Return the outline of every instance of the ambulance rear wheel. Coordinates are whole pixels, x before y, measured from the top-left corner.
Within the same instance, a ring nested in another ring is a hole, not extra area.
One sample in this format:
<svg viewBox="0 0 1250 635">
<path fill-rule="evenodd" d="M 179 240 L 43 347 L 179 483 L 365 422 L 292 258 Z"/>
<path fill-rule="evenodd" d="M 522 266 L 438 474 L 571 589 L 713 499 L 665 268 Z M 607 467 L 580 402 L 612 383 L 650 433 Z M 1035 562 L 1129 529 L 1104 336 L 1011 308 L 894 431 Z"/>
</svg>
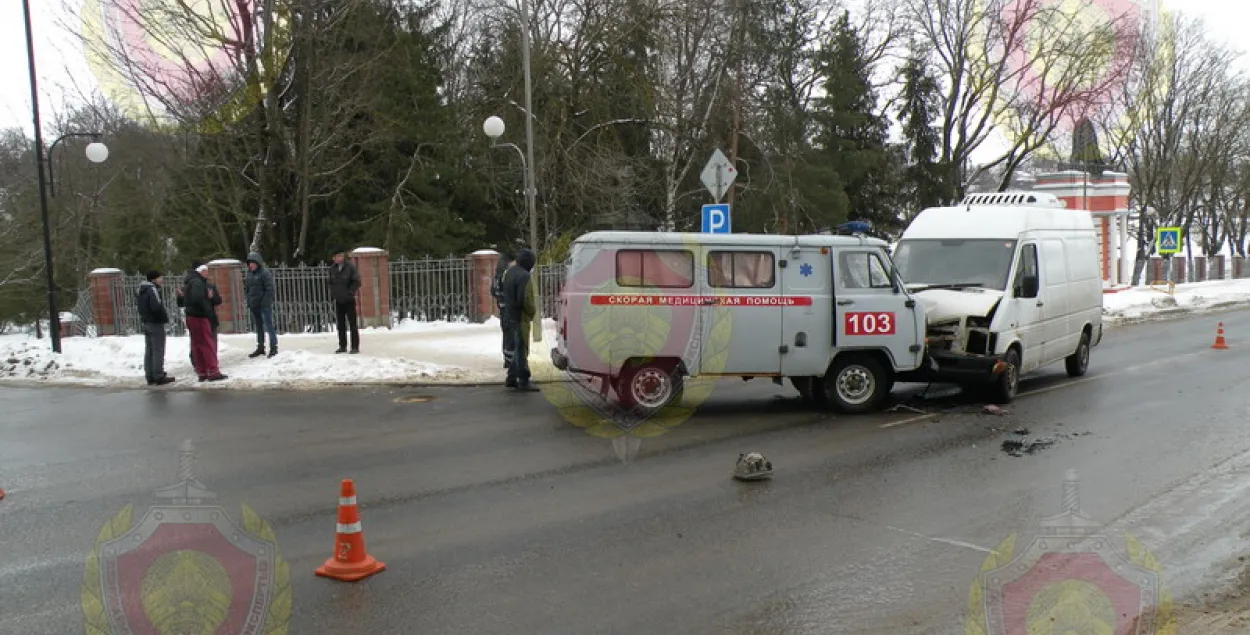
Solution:
<svg viewBox="0 0 1250 635">
<path fill-rule="evenodd" d="M 630 409 L 639 408 L 648 411 L 657 411 L 681 400 L 684 386 L 682 377 L 679 371 L 665 364 L 644 362 L 639 364 L 629 364 L 623 369 L 616 385 L 617 393 L 623 406 Z"/>
<path fill-rule="evenodd" d="M 885 368 L 874 357 L 866 355 L 843 355 L 835 359 L 828 372 L 822 380 L 825 396 L 835 411 L 847 414 L 859 414 L 877 410 L 890 391 L 893 382 Z"/>
</svg>

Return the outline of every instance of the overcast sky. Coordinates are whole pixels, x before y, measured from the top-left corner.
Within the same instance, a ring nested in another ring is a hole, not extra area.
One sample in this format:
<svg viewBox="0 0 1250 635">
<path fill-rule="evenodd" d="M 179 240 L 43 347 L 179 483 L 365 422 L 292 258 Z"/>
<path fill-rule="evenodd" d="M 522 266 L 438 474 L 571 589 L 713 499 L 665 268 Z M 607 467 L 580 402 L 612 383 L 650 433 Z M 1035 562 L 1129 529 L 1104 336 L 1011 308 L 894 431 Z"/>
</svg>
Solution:
<svg viewBox="0 0 1250 635">
<path fill-rule="evenodd" d="M 71 16 L 77 14 L 80 0 L 30 0 L 32 6 L 40 105 L 45 133 L 52 129 L 51 124 L 58 112 L 63 112 L 67 101 L 77 101 L 82 94 L 90 94 L 98 84 L 87 66 L 81 48 L 64 26 Z M 6 128 L 21 126 L 31 135 L 33 128 L 22 3 L 15 0 L 4 3 L 0 11 L 0 59 L 10 60 L 0 68 L 0 125 Z M 1185 12 L 1201 17 L 1207 22 L 1207 28 L 1218 38 L 1239 47 L 1237 38 L 1244 35 L 1244 25 L 1250 22 L 1250 4 L 1233 0 L 1185 0 Z M 1244 67 L 1250 68 L 1250 55 L 1241 62 Z M 1165 0 L 1162 6 L 1165 11 L 1175 9 Z M 66 7 L 65 2 L 72 3 L 72 14 Z"/>
</svg>

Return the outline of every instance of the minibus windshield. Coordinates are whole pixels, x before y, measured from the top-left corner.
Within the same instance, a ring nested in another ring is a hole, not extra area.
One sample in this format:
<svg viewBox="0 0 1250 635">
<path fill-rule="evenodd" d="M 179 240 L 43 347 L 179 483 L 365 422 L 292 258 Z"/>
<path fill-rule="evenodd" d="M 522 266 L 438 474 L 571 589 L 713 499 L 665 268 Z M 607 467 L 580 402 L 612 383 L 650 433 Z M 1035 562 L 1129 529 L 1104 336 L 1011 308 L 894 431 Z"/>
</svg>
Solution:
<svg viewBox="0 0 1250 635">
<path fill-rule="evenodd" d="M 900 242 L 892 255 L 902 280 L 910 287 L 945 287 L 958 288 L 979 287 L 1005 291 L 1015 251 L 1016 241 L 997 239 L 908 239 Z"/>
</svg>

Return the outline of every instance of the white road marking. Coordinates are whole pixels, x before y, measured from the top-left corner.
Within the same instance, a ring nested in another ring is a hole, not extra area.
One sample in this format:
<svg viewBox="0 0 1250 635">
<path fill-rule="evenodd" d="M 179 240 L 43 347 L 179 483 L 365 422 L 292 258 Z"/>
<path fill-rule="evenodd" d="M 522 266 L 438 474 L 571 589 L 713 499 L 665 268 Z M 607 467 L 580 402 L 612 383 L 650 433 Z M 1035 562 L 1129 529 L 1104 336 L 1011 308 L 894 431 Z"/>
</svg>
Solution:
<svg viewBox="0 0 1250 635">
<path fill-rule="evenodd" d="M 888 525 L 883 525 L 888 529 L 903 533 L 937 543 L 966 548 L 989 554 L 997 553 L 993 549 L 989 549 L 961 541 L 928 536 L 915 532 Z"/>
<path fill-rule="evenodd" d="M 932 418 L 939 415 L 941 413 L 929 413 L 892 422 L 880 425 L 879 428 L 888 428 L 913 423 Z"/>
</svg>

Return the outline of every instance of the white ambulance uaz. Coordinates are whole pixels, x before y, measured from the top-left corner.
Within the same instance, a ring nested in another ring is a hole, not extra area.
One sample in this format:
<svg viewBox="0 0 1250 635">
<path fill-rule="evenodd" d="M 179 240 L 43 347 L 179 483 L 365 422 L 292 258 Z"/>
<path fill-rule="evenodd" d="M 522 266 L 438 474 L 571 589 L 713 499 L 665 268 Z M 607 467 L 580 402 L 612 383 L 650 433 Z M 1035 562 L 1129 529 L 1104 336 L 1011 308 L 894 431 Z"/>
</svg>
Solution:
<svg viewBox="0 0 1250 635">
<path fill-rule="evenodd" d="M 924 316 L 895 273 L 885 241 L 859 236 L 833 235 L 804 236 L 606 231 L 584 234 L 571 244 L 559 318 L 560 331 L 551 357 L 556 368 L 603 379 L 604 397 L 611 386 L 625 407 L 657 410 L 680 398 L 685 376 L 789 378 L 806 399 L 847 413 L 874 410 L 888 394 L 898 374 L 923 367 Z"/>
</svg>

